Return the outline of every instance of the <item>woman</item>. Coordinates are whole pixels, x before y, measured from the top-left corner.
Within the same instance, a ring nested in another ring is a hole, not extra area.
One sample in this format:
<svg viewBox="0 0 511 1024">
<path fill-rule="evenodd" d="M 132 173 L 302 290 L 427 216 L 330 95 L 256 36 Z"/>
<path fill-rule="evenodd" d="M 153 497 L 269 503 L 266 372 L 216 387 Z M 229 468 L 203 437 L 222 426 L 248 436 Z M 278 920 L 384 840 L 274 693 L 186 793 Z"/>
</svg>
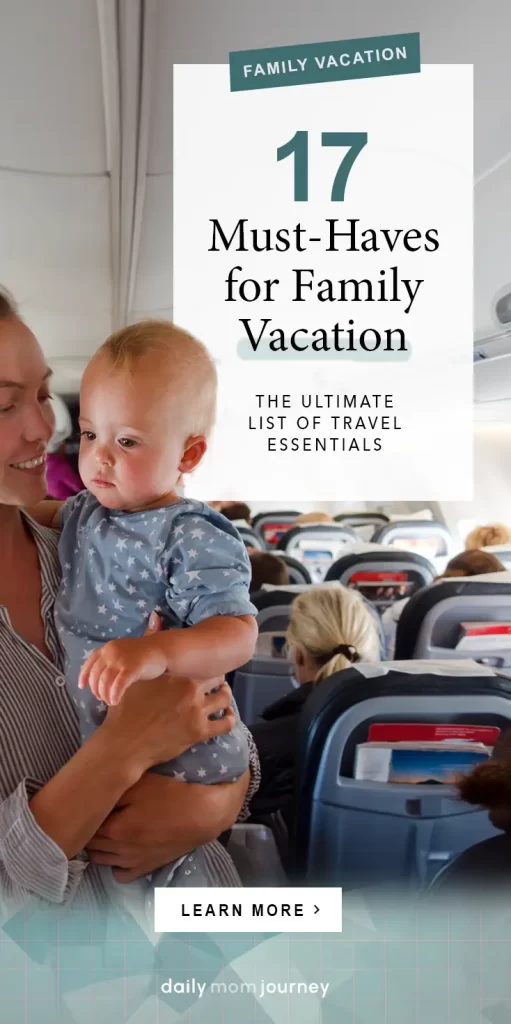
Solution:
<svg viewBox="0 0 511 1024">
<path fill-rule="evenodd" d="M 494 554 L 478 550 L 467 550 L 456 556 L 450 560 L 443 574 L 435 579 L 435 583 L 444 579 L 468 577 L 496 572 L 505 571 L 505 567 Z M 382 623 L 385 637 L 387 660 L 394 660 L 398 622 L 405 607 L 410 598 L 404 598 L 388 608 L 382 615 Z"/>
<path fill-rule="evenodd" d="M 191 745 L 228 731 L 233 723 L 230 692 L 225 685 L 211 695 L 211 682 L 173 681 L 173 701 L 168 701 L 168 680 L 139 683 L 119 706 L 110 710 L 104 725 L 80 748 L 77 722 L 62 677 L 61 653 L 53 619 L 53 604 L 59 582 L 56 534 L 38 526 L 20 509 L 40 501 L 46 495 L 45 450 L 55 427 L 49 392 L 50 373 L 38 343 L 7 297 L 0 294 L 0 527 L 2 562 L 0 577 L 0 907 L 4 917 L 38 899 L 52 903 L 100 902 L 106 894 L 100 865 L 111 865 L 119 881 L 130 882 L 200 845 L 208 844 L 235 821 L 247 793 L 248 775 L 226 788 L 186 785 L 147 771 L 154 765 L 178 755 Z M 240 884 L 231 861 L 219 843 L 211 843 L 211 885 Z M 220 709 L 228 710 L 224 719 L 211 721 L 210 716 Z M 89 864 L 82 851 L 88 849 Z"/>
<path fill-rule="evenodd" d="M 281 810 L 287 818 L 293 790 L 295 758 L 300 755 L 296 748 L 300 714 L 313 689 L 320 681 L 358 661 L 375 662 L 379 660 L 379 638 L 374 618 L 357 592 L 339 586 L 338 588 L 312 588 L 299 595 L 294 601 L 286 637 L 296 681 L 300 684 L 298 688 L 266 709 L 262 715 L 264 722 L 250 726 L 261 760 L 261 784 L 257 797 L 251 804 L 252 817 L 264 815 Z"/>
</svg>

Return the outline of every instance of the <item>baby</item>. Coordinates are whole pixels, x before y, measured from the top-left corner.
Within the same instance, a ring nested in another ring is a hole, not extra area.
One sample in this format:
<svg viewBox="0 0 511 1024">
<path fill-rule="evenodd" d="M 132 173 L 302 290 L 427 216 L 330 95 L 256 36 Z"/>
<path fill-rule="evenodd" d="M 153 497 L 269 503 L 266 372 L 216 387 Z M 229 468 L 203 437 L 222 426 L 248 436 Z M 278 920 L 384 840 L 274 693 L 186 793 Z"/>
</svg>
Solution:
<svg viewBox="0 0 511 1024">
<path fill-rule="evenodd" d="M 84 374 L 80 398 L 80 474 L 87 489 L 52 511 L 51 525 L 61 530 L 62 583 L 56 605 L 56 622 L 65 654 L 67 683 L 79 715 L 82 741 L 101 723 L 109 705 L 116 704 L 133 681 L 153 679 L 166 672 L 174 676 L 215 678 L 235 669 L 252 657 L 257 631 L 249 596 L 250 566 L 246 550 L 233 525 L 205 504 L 177 497 L 175 491 L 180 475 L 191 472 L 202 460 L 215 416 L 216 370 L 203 344 L 168 322 L 148 321 L 123 329 L 109 338 L 93 357 Z M 229 734 L 200 745 L 155 770 L 185 782 L 235 782 L 248 768 L 248 743 L 241 723 Z M 199 850 L 152 875 L 152 885 L 208 885 L 207 856 Z M 164 630 L 143 636 L 152 610 L 162 617 Z M 47 502 L 36 511 L 44 516 Z"/>
</svg>

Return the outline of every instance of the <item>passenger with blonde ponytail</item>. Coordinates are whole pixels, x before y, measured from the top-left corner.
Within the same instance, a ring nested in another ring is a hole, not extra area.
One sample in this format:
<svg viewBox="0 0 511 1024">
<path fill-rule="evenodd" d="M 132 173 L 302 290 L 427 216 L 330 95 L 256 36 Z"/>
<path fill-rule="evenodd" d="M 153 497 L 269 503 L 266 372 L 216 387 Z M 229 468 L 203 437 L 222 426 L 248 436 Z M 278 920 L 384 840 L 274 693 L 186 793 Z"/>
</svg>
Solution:
<svg viewBox="0 0 511 1024">
<path fill-rule="evenodd" d="M 379 660 L 380 644 L 377 627 L 374 617 L 359 594 L 340 585 L 336 587 L 312 587 L 297 596 L 293 603 L 291 617 L 287 633 L 288 649 L 298 687 L 285 697 L 265 709 L 262 715 L 263 720 L 250 728 L 259 753 L 262 775 L 260 789 L 251 806 L 252 820 L 280 811 L 286 824 L 290 825 L 296 759 L 300 756 L 297 743 L 300 714 L 313 689 L 328 677 L 361 662 L 375 662 Z"/>
<path fill-rule="evenodd" d="M 293 605 L 291 618 L 287 632 L 287 640 L 294 666 L 296 680 L 301 683 L 316 683 L 332 674 L 348 667 L 356 661 L 377 661 L 379 657 L 379 642 L 373 619 L 358 593 L 343 587 L 335 588 L 316 587 L 298 595 Z"/>
</svg>

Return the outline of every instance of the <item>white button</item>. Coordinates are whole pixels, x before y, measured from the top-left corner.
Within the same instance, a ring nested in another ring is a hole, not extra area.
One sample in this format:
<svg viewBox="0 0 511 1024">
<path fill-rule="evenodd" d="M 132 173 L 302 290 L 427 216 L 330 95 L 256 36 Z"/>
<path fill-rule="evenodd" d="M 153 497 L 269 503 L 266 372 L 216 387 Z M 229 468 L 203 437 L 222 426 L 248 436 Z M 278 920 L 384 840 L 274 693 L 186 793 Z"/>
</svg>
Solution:
<svg viewBox="0 0 511 1024">
<path fill-rule="evenodd" d="M 64 676 L 60 675 L 59 675 L 55 677 L 55 682 L 58 687 L 62 687 L 65 686 L 65 680 Z"/>
<path fill-rule="evenodd" d="M 342 890 L 337 888 L 224 888 L 205 892 L 204 888 L 184 888 L 186 889 L 155 888 L 155 932 L 244 932 L 282 933 L 301 932 L 340 933 L 342 929 Z"/>
</svg>

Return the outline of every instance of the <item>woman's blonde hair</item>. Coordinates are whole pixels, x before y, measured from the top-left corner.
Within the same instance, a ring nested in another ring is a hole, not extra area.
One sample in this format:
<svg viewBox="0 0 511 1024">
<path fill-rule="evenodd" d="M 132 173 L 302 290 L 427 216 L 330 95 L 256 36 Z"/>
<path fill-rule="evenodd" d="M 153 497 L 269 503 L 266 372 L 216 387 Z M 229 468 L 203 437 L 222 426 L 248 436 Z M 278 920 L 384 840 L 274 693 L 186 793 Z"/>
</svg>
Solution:
<svg viewBox="0 0 511 1024">
<path fill-rule="evenodd" d="M 357 592 L 341 586 L 335 588 L 325 587 L 314 587 L 299 595 L 293 603 L 287 634 L 288 645 L 302 649 L 321 666 L 313 682 L 317 682 L 332 674 L 348 667 L 356 661 L 374 662 L 379 660 L 379 641 L 376 624 L 372 615 Z M 347 648 L 345 653 L 336 652 L 341 645 Z M 351 657 L 349 648 L 354 649 Z"/>
<path fill-rule="evenodd" d="M 500 523 L 483 526 L 478 526 L 468 534 L 465 540 L 465 550 L 495 546 L 511 543 L 511 529 L 505 525 Z"/>
<path fill-rule="evenodd" d="M 321 511 L 316 512 L 302 513 L 296 519 L 294 525 L 302 525 L 318 523 L 334 523 L 334 519 L 326 513 Z"/>
</svg>

